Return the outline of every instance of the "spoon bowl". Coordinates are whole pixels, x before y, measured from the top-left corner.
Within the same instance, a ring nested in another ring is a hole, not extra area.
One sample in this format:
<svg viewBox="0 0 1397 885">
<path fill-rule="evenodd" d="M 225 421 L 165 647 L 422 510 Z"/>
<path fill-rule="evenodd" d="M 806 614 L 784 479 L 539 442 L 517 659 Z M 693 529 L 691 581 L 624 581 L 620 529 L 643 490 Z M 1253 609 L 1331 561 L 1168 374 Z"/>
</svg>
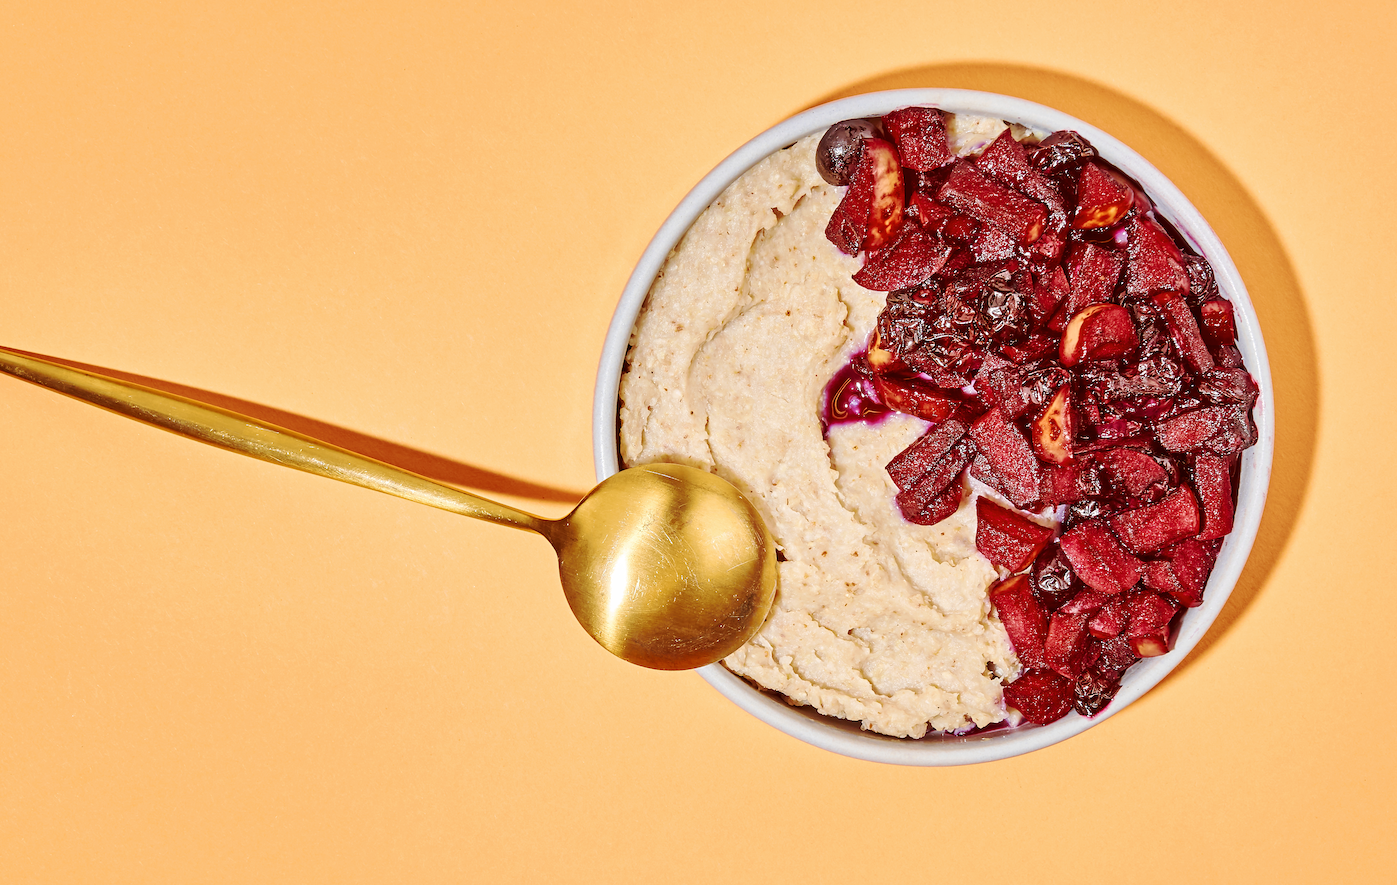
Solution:
<svg viewBox="0 0 1397 885">
<path fill-rule="evenodd" d="M 683 465 L 665 464 L 631 468 L 604 480 L 563 519 L 550 520 L 450 487 L 405 470 L 253 418 L 148 387 L 0 347 L 0 372 L 189 438 L 252 457 L 469 516 L 544 535 L 556 550 L 565 595 L 580 623 L 600 645 L 626 661 L 655 669 L 690 669 L 714 663 L 741 646 L 759 629 L 772 605 L 776 581 L 774 542 L 758 513 L 736 487 L 716 476 Z"/>
<path fill-rule="evenodd" d="M 554 523 L 548 535 L 558 553 L 563 590 L 578 622 L 603 646 L 626 661 L 657 669 L 689 669 L 717 661 L 739 648 L 757 631 L 771 606 L 776 580 L 775 546 L 758 513 L 733 485 L 703 470 L 676 464 L 657 464 L 631 468 L 614 475 L 593 490 L 568 516 Z"/>
</svg>

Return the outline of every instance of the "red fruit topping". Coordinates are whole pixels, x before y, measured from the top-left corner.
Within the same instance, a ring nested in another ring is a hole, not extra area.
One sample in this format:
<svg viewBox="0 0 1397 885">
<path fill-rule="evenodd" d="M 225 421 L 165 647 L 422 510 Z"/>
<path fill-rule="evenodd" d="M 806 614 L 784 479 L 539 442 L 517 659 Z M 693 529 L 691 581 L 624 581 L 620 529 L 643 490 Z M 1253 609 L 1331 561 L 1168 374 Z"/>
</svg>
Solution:
<svg viewBox="0 0 1397 885">
<path fill-rule="evenodd" d="M 1078 204 L 1072 222 L 1073 227 L 1079 229 L 1094 229 L 1112 226 L 1124 218 L 1134 204 L 1134 191 L 1094 163 L 1089 162 L 1082 165 L 1077 180 Z"/>
<path fill-rule="evenodd" d="M 974 475 L 1003 494 L 1018 507 L 1025 507 L 1037 499 L 1040 483 L 1039 463 L 1022 433 L 1005 418 L 1001 410 L 996 407 L 979 418 L 970 428 L 969 435 L 973 440 L 988 469 Z"/>
<path fill-rule="evenodd" d="M 1014 255 L 1015 247 L 1014 241 L 1007 233 L 996 227 L 987 225 L 981 228 L 971 246 L 973 256 L 976 262 L 985 263 L 1000 261 L 1010 258 Z"/>
<path fill-rule="evenodd" d="M 874 374 L 872 381 L 879 398 L 889 409 L 914 416 L 935 424 L 943 423 L 954 414 L 959 403 L 917 376 L 908 375 Z"/>
<path fill-rule="evenodd" d="M 1004 697 L 1006 704 L 1019 711 L 1029 722 L 1040 725 L 1046 725 L 1061 718 L 1071 711 L 1073 699 L 1072 683 L 1051 670 L 1043 669 L 1029 669 L 1004 688 Z"/>
<path fill-rule="evenodd" d="M 1044 653 L 1048 667 L 1069 679 L 1077 677 L 1089 663 L 1087 659 L 1091 647 L 1086 625 L 1091 616 L 1085 613 L 1065 612 L 1060 609 L 1049 617 L 1049 624 Z"/>
<path fill-rule="evenodd" d="M 1070 385 L 1063 383 L 1030 427 L 1030 440 L 1035 454 L 1044 461 L 1059 465 L 1072 460 L 1073 425 L 1070 396 Z"/>
<path fill-rule="evenodd" d="M 1021 663 L 1027 668 L 1042 667 L 1046 665 L 1044 650 L 1048 626 L 1047 614 L 1033 595 L 1026 575 L 1015 575 L 995 585 L 990 591 L 989 596 Z"/>
<path fill-rule="evenodd" d="M 1048 466 L 1043 469 L 1040 487 L 1040 499 L 1043 503 L 1051 505 L 1071 504 L 1087 497 L 1092 497 L 1101 490 L 1096 482 L 1094 473 L 1084 470 L 1081 462 L 1075 461 L 1059 465 Z"/>
<path fill-rule="evenodd" d="M 1124 492 L 1132 498 L 1141 498 L 1151 487 L 1168 481 L 1169 474 L 1157 459 L 1137 449 L 1123 446 L 1116 446 L 1101 452 L 1093 458 L 1101 469 L 1102 477 L 1113 487 Z"/>
<path fill-rule="evenodd" d="M 1156 422 L 1154 429 L 1156 438 L 1163 448 L 1172 452 L 1189 452 L 1198 451 L 1223 430 L 1229 418 L 1229 408 L 1224 406 L 1213 406 L 1190 410 Z"/>
<path fill-rule="evenodd" d="M 864 149 L 855 178 L 863 174 L 866 166 L 872 182 L 867 234 L 862 247 L 872 253 L 898 240 L 904 220 L 904 183 L 898 155 L 892 144 L 881 139 L 872 138 L 864 140 Z"/>
<path fill-rule="evenodd" d="M 976 168 L 988 176 L 1008 186 L 1045 205 L 1048 210 L 1051 227 L 1061 231 L 1067 224 L 1066 206 L 1059 190 L 1050 180 L 1029 163 L 1024 147 L 1014 138 L 1011 131 L 1006 129 L 981 154 L 975 161 Z"/>
<path fill-rule="evenodd" d="M 958 421 L 950 420 L 930 429 L 886 465 L 887 471 L 899 489 L 906 490 L 912 488 L 925 475 L 935 470 L 945 457 L 966 433 L 966 427 Z M 936 491 L 950 484 L 948 479 Z"/>
<path fill-rule="evenodd" d="M 1178 609 L 1177 603 L 1165 596 L 1144 590 L 1132 593 L 1125 597 L 1125 607 L 1128 613 L 1128 618 L 1125 631 L 1129 636 L 1144 636 L 1154 634 L 1167 628 Z"/>
<path fill-rule="evenodd" d="M 1091 589 L 1083 589 L 1078 592 L 1056 610 L 1064 614 L 1090 616 L 1094 614 L 1116 597 L 1107 595 Z"/>
<path fill-rule="evenodd" d="M 1142 658 L 1147 657 L 1160 656 L 1167 653 L 1169 649 L 1167 631 L 1162 630 L 1155 633 L 1141 636 L 1129 636 L 1130 647 Z"/>
<path fill-rule="evenodd" d="M 943 117 L 937 109 L 922 107 L 909 107 L 890 112 L 883 117 L 883 124 L 901 156 L 902 166 L 919 171 L 928 171 L 953 162 L 954 158 L 950 151 Z"/>
<path fill-rule="evenodd" d="M 1188 485 L 1182 485 L 1158 503 L 1126 511 L 1110 517 L 1109 524 L 1126 548 L 1137 554 L 1153 552 L 1198 533 L 1199 525 L 1198 502 Z"/>
<path fill-rule="evenodd" d="M 945 236 L 950 239 L 966 243 L 973 242 L 981 226 L 970 216 L 964 213 L 956 212 L 946 221 L 943 231 Z"/>
<path fill-rule="evenodd" d="M 1236 330 L 1233 309 L 1229 301 L 1219 299 L 1203 301 L 1199 308 L 1202 335 L 1208 344 L 1214 348 L 1236 343 Z"/>
<path fill-rule="evenodd" d="M 1026 569 L 1053 535 L 1053 528 L 1033 522 L 1014 510 L 1007 509 L 981 496 L 976 503 L 977 516 L 976 549 L 996 566 L 1013 573 Z"/>
<path fill-rule="evenodd" d="M 1169 550 L 1165 558 L 1146 563 L 1142 582 L 1146 587 L 1159 593 L 1167 594 L 1184 606 L 1195 607 L 1202 602 L 1204 589 L 1215 560 L 1215 554 L 1210 549 L 1195 539 L 1186 539 Z"/>
<path fill-rule="evenodd" d="M 1059 542 L 1062 552 L 1076 575 L 1092 589 L 1108 594 L 1120 593 L 1133 587 L 1140 578 L 1142 563 L 1121 546 L 1101 520 L 1087 520 L 1078 524 L 1061 536 Z"/>
<path fill-rule="evenodd" d="M 1162 291 L 1185 293 L 1189 291 L 1189 279 L 1182 265 L 1182 256 L 1176 244 L 1156 221 L 1136 214 L 1127 225 L 1127 248 L 1128 258 L 1126 270 L 1127 291 L 1135 297 Z"/>
<path fill-rule="evenodd" d="M 1194 480 L 1202 506 L 1202 530 L 1198 534 L 1199 541 L 1222 538 L 1232 530 L 1234 508 L 1232 494 L 1231 477 L 1233 458 L 1206 454 L 1200 454 L 1195 458 L 1193 472 Z"/>
<path fill-rule="evenodd" d="M 922 494 L 923 486 L 916 487 L 908 491 L 900 493 L 896 498 L 900 510 L 907 521 L 922 525 L 934 525 L 952 516 L 959 508 L 965 493 L 963 485 L 958 479 L 959 471 L 957 471 L 952 483 L 939 492 L 926 495 Z M 966 450 L 966 458 L 968 461 L 968 447 L 958 446 L 954 451 Z M 930 479 L 924 484 L 924 488 L 930 488 L 935 484 Z"/>
<path fill-rule="evenodd" d="M 1111 303 L 1091 305 L 1072 316 L 1065 329 L 1060 347 L 1060 359 L 1063 366 L 1071 367 L 1084 360 L 1113 359 L 1126 355 L 1136 348 L 1139 342 L 1130 314 L 1124 307 Z"/>
<path fill-rule="evenodd" d="M 934 202 L 925 193 L 917 192 L 907 199 L 906 211 L 909 218 L 916 220 L 922 228 L 928 231 L 940 231 L 954 212 L 950 208 Z"/>
<path fill-rule="evenodd" d="M 1123 673 L 1142 657 L 1168 652 L 1171 626 L 1183 608 L 1199 606 L 1219 548 L 1233 521 L 1235 459 L 1258 435 L 1250 414 L 1259 394 L 1238 350 L 1234 306 L 1221 296 L 1207 260 L 1183 252 L 1147 195 L 1116 172 L 1077 133 L 1059 132 L 1027 149 L 1006 130 L 973 161 L 951 156 L 940 111 L 910 107 L 872 121 L 846 121 L 828 133 L 827 167 L 839 160 L 848 189 L 826 232 L 848 254 L 867 253 L 858 283 L 890 293 L 870 348 L 837 376 L 848 392 L 826 403 L 826 420 L 875 420 L 887 407 L 933 422 L 930 430 L 887 465 L 906 519 L 928 526 L 949 517 L 965 502 L 967 470 L 1021 508 L 1067 505 L 1066 530 L 1054 543 L 1052 528 L 982 496 L 977 503 L 976 548 L 999 569 L 1018 573 L 991 588 L 990 598 L 1027 672 L 1004 688 L 1005 699 L 1034 723 L 1052 722 L 1071 709 L 1094 716 L 1116 696 Z"/>
<path fill-rule="evenodd" d="M 1094 637 L 1100 639 L 1108 639 L 1119 635 L 1124 629 L 1128 619 L 1128 610 L 1125 604 L 1118 598 L 1114 598 L 1092 616 L 1088 623 L 1088 632 Z"/>
<path fill-rule="evenodd" d="M 1096 668 L 1104 672 L 1113 672 L 1119 674 L 1139 660 L 1140 656 L 1131 646 L 1130 638 L 1125 635 L 1120 635 L 1101 643 L 1101 654 L 1096 663 Z"/>
<path fill-rule="evenodd" d="M 1110 301 L 1125 264 L 1125 258 L 1119 251 L 1103 248 L 1091 243 L 1083 243 L 1075 246 L 1066 259 L 1066 273 L 1071 288 L 1066 310 L 1070 316 L 1093 304 Z"/>
<path fill-rule="evenodd" d="M 866 289 L 886 292 L 912 287 L 927 280 L 941 268 L 950 254 L 950 248 L 938 239 L 918 230 L 908 228 L 901 239 L 891 247 L 880 252 L 870 254 L 863 267 L 853 275 L 853 280 Z"/>
<path fill-rule="evenodd" d="M 1151 299 L 1164 316 L 1170 335 L 1183 358 L 1195 372 L 1203 373 L 1214 369 L 1214 361 L 1204 342 L 1191 309 L 1185 299 L 1176 293 L 1165 292 L 1154 295 Z"/>
<path fill-rule="evenodd" d="M 977 172 L 970 163 L 958 162 L 935 196 L 938 201 L 960 210 L 982 222 L 994 225 L 1010 235 L 1016 243 L 1027 244 L 1034 242 L 1042 233 L 1047 213 L 1042 205 L 996 183 Z"/>
</svg>

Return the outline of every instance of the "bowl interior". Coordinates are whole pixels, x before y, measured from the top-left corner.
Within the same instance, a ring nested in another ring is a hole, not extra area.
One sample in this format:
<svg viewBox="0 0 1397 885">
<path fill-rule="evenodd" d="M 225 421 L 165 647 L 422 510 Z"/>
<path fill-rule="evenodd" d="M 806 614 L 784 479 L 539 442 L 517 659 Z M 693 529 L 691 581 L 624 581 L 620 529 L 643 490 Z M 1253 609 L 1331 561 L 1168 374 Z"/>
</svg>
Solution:
<svg viewBox="0 0 1397 885">
<path fill-rule="evenodd" d="M 1217 616 L 1240 575 L 1256 535 L 1267 493 L 1274 440 L 1273 388 L 1266 351 L 1253 306 L 1233 262 L 1215 233 L 1180 190 L 1136 152 L 1093 125 L 1042 105 L 1004 95 L 953 89 L 910 89 L 865 94 L 818 106 L 777 124 L 738 149 L 698 183 L 663 224 L 640 259 L 623 292 L 605 339 L 593 405 L 593 445 L 598 480 L 618 472 L 617 415 L 619 382 L 633 324 L 663 260 L 702 211 L 738 176 L 769 154 L 843 119 L 878 115 L 908 105 L 930 105 L 952 112 L 983 114 L 1044 131 L 1072 129 L 1088 138 L 1104 158 L 1141 183 L 1157 208 L 1212 265 L 1220 292 L 1233 303 L 1240 349 L 1260 391 L 1254 414 L 1259 436 L 1257 444 L 1243 453 L 1233 531 L 1223 544 L 1201 606 L 1186 611 L 1169 654 L 1143 660 L 1128 671 L 1113 702 L 1092 719 L 1073 713 L 1051 725 L 1004 728 L 963 736 L 932 736 L 919 740 L 890 738 L 861 730 L 858 724 L 826 717 L 764 693 L 717 664 L 699 670 L 704 679 L 745 711 L 790 735 L 818 747 L 864 760 L 913 765 L 955 765 L 1006 758 L 1059 742 L 1111 717 L 1163 679 L 1195 646 Z"/>
</svg>

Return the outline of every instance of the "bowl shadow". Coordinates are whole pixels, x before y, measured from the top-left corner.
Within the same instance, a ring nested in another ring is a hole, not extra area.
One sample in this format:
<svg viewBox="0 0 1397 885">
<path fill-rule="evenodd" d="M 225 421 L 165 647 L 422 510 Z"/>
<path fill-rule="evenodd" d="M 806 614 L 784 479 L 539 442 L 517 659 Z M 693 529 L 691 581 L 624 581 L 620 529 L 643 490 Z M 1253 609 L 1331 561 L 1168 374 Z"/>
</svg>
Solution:
<svg viewBox="0 0 1397 885">
<path fill-rule="evenodd" d="M 574 505 L 587 493 L 520 479 L 273 407 L 177 383 L 47 355 L 16 350 L 21 353 L 144 386 L 228 410 L 314 438 L 442 483 L 482 492 L 538 501 Z"/>
<path fill-rule="evenodd" d="M 1233 173 L 1196 137 L 1170 119 L 1137 100 L 1101 84 L 1057 71 L 1001 63 L 957 62 L 907 68 L 858 81 L 819 98 L 810 107 L 863 93 L 904 88 L 962 88 L 1005 94 L 1041 103 L 1092 123 L 1127 143 L 1174 182 L 1209 222 L 1235 262 L 1257 312 L 1271 364 L 1276 422 L 1273 468 L 1266 507 L 1251 554 L 1234 590 L 1209 631 L 1165 681 L 1193 665 L 1227 634 L 1260 595 L 1292 535 L 1311 480 L 1318 430 L 1319 397 L 1318 364 L 1313 331 L 1305 298 L 1289 257 L 1260 207 Z"/>
</svg>

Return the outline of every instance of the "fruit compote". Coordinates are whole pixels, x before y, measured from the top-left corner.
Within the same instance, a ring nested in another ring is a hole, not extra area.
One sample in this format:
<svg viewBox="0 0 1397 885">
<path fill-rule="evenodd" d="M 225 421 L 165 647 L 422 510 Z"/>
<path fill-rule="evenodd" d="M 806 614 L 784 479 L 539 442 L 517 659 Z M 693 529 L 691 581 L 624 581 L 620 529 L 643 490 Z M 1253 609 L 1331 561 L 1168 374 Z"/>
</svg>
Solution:
<svg viewBox="0 0 1397 885">
<path fill-rule="evenodd" d="M 895 410 L 929 421 L 927 432 L 887 464 L 902 515 L 913 523 L 932 525 L 954 514 L 969 493 L 967 474 L 990 491 L 978 498 L 976 547 L 1002 575 L 989 596 L 1025 670 L 1004 688 L 1005 701 L 1032 723 L 1047 724 L 1074 710 L 1089 717 L 1107 706 L 1131 664 L 1169 651 L 1173 626 L 1185 608 L 1198 606 L 1223 538 L 1231 531 L 1240 453 L 1258 439 L 1251 413 L 1259 390 L 1241 360 L 1231 304 L 1219 294 L 1209 263 L 1185 244 L 1134 181 L 1100 158 L 1089 142 L 1071 130 L 1018 140 L 1007 128 L 976 157 L 954 155 L 940 110 L 911 107 L 830 127 L 820 144 L 816 164 L 827 182 L 848 187 L 825 232 L 845 254 L 864 256 L 854 281 L 888 295 L 871 342 L 832 381 L 826 395 L 825 422 L 876 420 Z"/>
</svg>

